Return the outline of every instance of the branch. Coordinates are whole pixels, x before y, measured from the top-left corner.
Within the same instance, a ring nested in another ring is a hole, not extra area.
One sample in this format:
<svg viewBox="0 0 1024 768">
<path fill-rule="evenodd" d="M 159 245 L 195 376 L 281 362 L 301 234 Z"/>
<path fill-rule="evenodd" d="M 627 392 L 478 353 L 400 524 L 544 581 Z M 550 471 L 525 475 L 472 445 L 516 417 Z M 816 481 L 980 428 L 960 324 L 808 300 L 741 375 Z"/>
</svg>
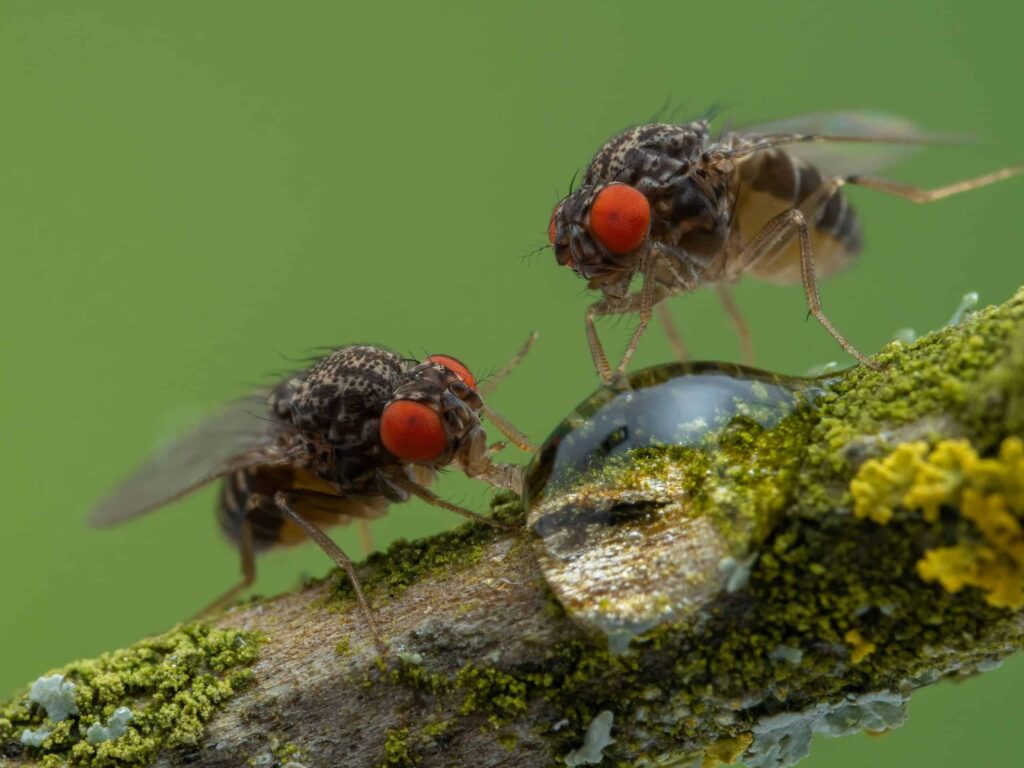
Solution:
<svg viewBox="0 0 1024 768">
<path fill-rule="evenodd" d="M 911 691 L 942 678 L 975 674 L 1021 646 L 1024 629 L 1024 465 L 1017 436 L 1024 433 L 1024 292 L 1009 301 L 908 346 L 893 342 L 876 359 L 886 370 L 858 369 L 832 380 L 814 410 L 803 414 L 801 438 L 772 455 L 756 442 L 735 459 L 758 475 L 756 493 L 722 499 L 717 488 L 737 475 L 680 459 L 670 466 L 693 496 L 688 525 L 724 505 L 730 509 L 730 539 L 713 519 L 727 557 L 695 562 L 686 604 L 661 603 L 668 620 L 638 629 L 624 654 L 608 650 L 601 611 L 612 616 L 618 604 L 591 594 L 578 606 L 560 585 L 556 600 L 538 563 L 537 536 L 470 525 L 428 540 L 397 544 L 359 569 L 391 654 L 379 660 L 346 581 L 338 573 L 291 594 L 238 606 L 207 626 L 187 626 L 92 662 L 78 662 L 0 710 L 0 758 L 10 765 L 182 765 L 429 766 L 545 766 L 603 760 L 602 765 L 670 765 L 701 757 L 708 767 L 741 759 L 749 766 L 786 766 L 805 755 L 812 732 L 839 734 L 898 726 Z M 523 526 L 526 517 L 516 499 L 501 494 L 494 504 L 497 517 Z M 78 710 L 58 722 L 62 699 Z"/>
</svg>

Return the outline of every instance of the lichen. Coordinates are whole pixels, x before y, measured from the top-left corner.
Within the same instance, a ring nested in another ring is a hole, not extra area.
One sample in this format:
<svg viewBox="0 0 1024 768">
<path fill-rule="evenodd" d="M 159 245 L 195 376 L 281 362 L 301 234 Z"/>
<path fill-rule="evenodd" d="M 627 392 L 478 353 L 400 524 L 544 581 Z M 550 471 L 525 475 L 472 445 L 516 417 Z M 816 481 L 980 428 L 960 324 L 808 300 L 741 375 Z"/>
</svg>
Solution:
<svg viewBox="0 0 1024 768">
<path fill-rule="evenodd" d="M 86 739 L 89 744 L 95 745 L 105 741 L 112 741 L 118 739 L 124 735 L 130 722 L 134 719 L 134 715 L 130 708 L 122 706 L 116 709 L 104 725 L 95 722 L 87 728 Z"/>
<path fill-rule="evenodd" d="M 63 714 L 66 709 L 48 707 L 49 718 L 32 703 L 40 700 L 40 689 L 35 686 L 0 708 L 0 746 L 17 737 L 29 745 L 40 763 L 89 768 L 112 766 L 140 766 L 149 764 L 162 749 L 199 744 L 206 724 L 219 707 L 249 678 L 248 666 L 255 660 L 261 640 L 256 633 L 215 629 L 199 624 L 174 628 L 168 633 L 142 641 L 129 648 L 86 661 L 74 662 L 60 671 L 57 691 L 73 691 L 75 712 L 56 724 L 52 716 Z M 45 739 L 37 736 L 48 730 Z"/>
<path fill-rule="evenodd" d="M 747 768 L 789 768 L 809 754 L 812 736 L 816 733 L 828 736 L 844 736 L 863 730 L 878 732 L 897 727 L 906 720 L 906 698 L 888 691 L 882 691 L 849 698 L 834 704 L 823 703 L 799 712 L 788 712 L 763 718 L 753 725 L 753 737 L 742 759 Z"/>
<path fill-rule="evenodd" d="M 385 551 L 371 554 L 360 570 L 360 581 L 368 599 L 393 599 L 401 595 L 405 589 L 429 575 L 435 575 L 444 571 L 452 572 L 469 567 L 479 562 L 487 542 L 493 537 L 494 528 L 484 525 L 462 525 L 456 529 L 415 541 L 397 540 Z M 515 495 L 507 491 L 498 491 L 494 496 L 492 506 L 492 518 L 501 525 L 522 525 L 522 508 Z M 341 611 L 349 610 L 356 599 L 350 582 L 343 572 L 337 571 L 330 576 L 333 585 L 325 604 L 314 604 L 316 608 L 324 607 Z"/>
<path fill-rule="evenodd" d="M 420 758 L 413 749 L 409 739 L 410 729 L 405 727 L 400 729 L 389 729 L 386 734 L 384 744 L 384 760 L 381 764 L 381 768 L 412 768 L 420 763 Z"/>
<path fill-rule="evenodd" d="M 79 713 L 75 701 L 75 686 L 72 682 L 65 680 L 63 675 L 59 674 L 41 677 L 32 684 L 28 694 L 28 701 L 44 708 L 48 718 L 54 722 L 58 722 Z"/>
<path fill-rule="evenodd" d="M 451 727 L 450 721 L 441 720 L 436 722 L 421 723 L 416 726 L 387 730 L 384 743 L 384 758 L 379 768 L 414 768 L 422 763 L 424 751 L 438 751 L 438 742 Z"/>
<path fill-rule="evenodd" d="M 701 763 L 701 768 L 717 768 L 721 765 L 733 765 L 747 750 L 753 741 L 754 733 L 744 733 L 733 737 L 724 738 L 713 743 L 705 751 Z"/>
<path fill-rule="evenodd" d="M 569 766 L 594 765 L 602 762 L 604 749 L 616 742 L 610 735 L 614 722 L 614 716 L 611 711 L 605 710 L 597 714 L 588 725 L 585 734 L 583 744 L 566 755 L 564 759 L 565 764 Z"/>
<path fill-rule="evenodd" d="M 962 539 L 955 544 L 927 549 L 917 564 L 917 573 L 926 581 L 937 582 L 949 592 L 957 592 L 967 586 L 982 589 L 987 602 L 996 607 L 1018 609 L 1024 606 L 1024 444 L 1019 437 L 1008 437 L 1001 443 L 997 456 L 983 459 L 966 440 L 942 440 L 932 449 L 923 440 L 900 445 L 885 458 L 866 461 L 851 483 L 855 514 L 885 525 L 898 508 L 920 513 L 927 523 L 937 524 L 942 508 L 956 510 L 962 519 L 971 524 Z"/>
<path fill-rule="evenodd" d="M 850 659 L 853 664 L 858 664 L 875 651 L 877 647 L 875 643 L 867 641 L 858 629 L 851 629 L 845 633 L 844 639 L 851 647 Z"/>
</svg>

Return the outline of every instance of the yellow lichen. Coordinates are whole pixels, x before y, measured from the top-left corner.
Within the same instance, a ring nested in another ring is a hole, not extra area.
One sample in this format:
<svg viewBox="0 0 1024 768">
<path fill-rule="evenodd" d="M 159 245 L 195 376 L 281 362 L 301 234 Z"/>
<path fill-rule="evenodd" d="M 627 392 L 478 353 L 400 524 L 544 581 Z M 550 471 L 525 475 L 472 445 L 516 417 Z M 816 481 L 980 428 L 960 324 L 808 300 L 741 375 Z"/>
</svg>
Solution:
<svg viewBox="0 0 1024 768">
<path fill-rule="evenodd" d="M 851 629 L 844 635 L 844 639 L 851 647 L 850 659 L 853 664 L 858 664 L 876 650 L 876 644 L 865 639 L 859 630 L 855 629 Z"/>
<path fill-rule="evenodd" d="M 978 539 L 928 550 L 916 565 L 919 576 L 926 581 L 936 581 L 949 592 L 956 592 L 967 586 L 981 588 L 989 605 L 1016 609 L 1024 606 L 1024 442 L 1015 436 L 1003 440 L 997 458 L 981 458 L 966 440 L 943 440 L 931 450 L 921 441 L 898 446 L 888 457 L 867 461 L 850 484 L 855 516 L 886 524 L 896 507 L 921 512 L 926 522 L 936 523 L 943 505 L 957 509 L 963 518 L 973 524 Z"/>
<path fill-rule="evenodd" d="M 733 765 L 747 749 L 753 741 L 753 734 L 748 732 L 740 734 L 734 737 L 719 740 L 710 745 L 705 751 L 701 764 L 701 768 L 716 768 L 721 765 Z"/>
<path fill-rule="evenodd" d="M 850 489 L 854 499 L 854 512 L 857 517 L 867 517 L 880 524 L 885 524 L 891 519 L 894 508 L 901 506 L 907 489 L 913 485 L 928 447 L 924 442 L 904 443 L 882 460 L 870 460 L 862 466 L 850 484 Z"/>
</svg>

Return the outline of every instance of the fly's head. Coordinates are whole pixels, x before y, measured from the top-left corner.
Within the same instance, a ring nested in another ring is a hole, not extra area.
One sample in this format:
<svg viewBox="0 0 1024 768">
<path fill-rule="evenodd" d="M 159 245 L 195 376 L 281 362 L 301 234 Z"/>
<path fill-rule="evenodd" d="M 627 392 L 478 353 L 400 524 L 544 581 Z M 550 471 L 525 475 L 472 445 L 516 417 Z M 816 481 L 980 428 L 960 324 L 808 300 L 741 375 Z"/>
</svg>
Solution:
<svg viewBox="0 0 1024 768">
<path fill-rule="evenodd" d="M 473 374 L 455 358 L 442 355 L 432 355 L 409 371 L 383 410 L 380 421 L 380 438 L 385 448 L 402 461 L 438 468 L 449 464 L 466 451 L 470 443 L 478 443 L 483 440 L 483 430 L 480 424 L 480 411 L 483 406 Z"/>
<path fill-rule="evenodd" d="M 639 189 L 627 184 L 615 182 L 581 186 L 556 205 L 551 216 L 548 234 L 558 264 L 569 268 L 588 281 L 589 287 L 610 292 L 627 285 L 639 269 L 642 255 L 650 245 L 651 203 Z"/>
</svg>

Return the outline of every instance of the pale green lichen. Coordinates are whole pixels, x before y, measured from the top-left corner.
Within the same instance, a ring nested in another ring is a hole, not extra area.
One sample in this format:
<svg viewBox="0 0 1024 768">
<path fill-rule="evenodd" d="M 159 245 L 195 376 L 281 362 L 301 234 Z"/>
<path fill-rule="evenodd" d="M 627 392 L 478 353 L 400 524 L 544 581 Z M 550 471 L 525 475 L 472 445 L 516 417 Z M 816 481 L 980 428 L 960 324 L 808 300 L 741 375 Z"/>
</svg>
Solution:
<svg viewBox="0 0 1024 768">
<path fill-rule="evenodd" d="M 834 737 L 849 735 L 861 731 L 879 732 L 900 726 L 906 720 L 906 697 L 885 691 L 850 698 L 835 704 L 823 703 L 799 712 L 789 712 L 763 718 L 753 725 L 753 738 L 742 759 L 747 768 L 789 768 L 809 754 L 812 736 L 816 733 Z"/>
<path fill-rule="evenodd" d="M 569 766 L 595 765 L 602 762 L 604 750 L 616 741 L 610 736 L 614 722 L 614 716 L 611 711 L 605 710 L 598 713 L 588 725 L 584 737 L 583 744 L 569 753 L 564 758 L 565 764 Z"/>
<path fill-rule="evenodd" d="M 60 671 L 62 684 L 73 686 L 75 713 L 55 724 L 34 706 L 31 690 L 15 698 L 0 709 L 0 746 L 7 752 L 15 738 L 30 742 L 31 754 L 42 765 L 63 765 L 86 768 L 104 768 L 108 766 L 141 766 L 149 764 L 163 749 L 198 745 L 210 716 L 249 678 L 248 666 L 256 658 L 261 637 L 254 633 L 216 629 L 197 624 L 182 627 L 94 660 L 74 662 Z M 50 731 L 46 738 L 22 738 L 27 730 L 35 734 Z"/>
<path fill-rule="evenodd" d="M 86 739 L 89 744 L 95 745 L 105 741 L 112 741 L 118 739 L 124 735 L 129 724 L 134 719 L 134 715 L 130 708 L 122 706 L 116 709 L 104 725 L 95 722 L 87 728 Z"/>
<path fill-rule="evenodd" d="M 44 708 L 48 718 L 54 722 L 58 722 L 79 713 L 75 702 L 75 685 L 60 674 L 41 677 L 34 682 L 29 690 L 28 701 Z"/>
</svg>

